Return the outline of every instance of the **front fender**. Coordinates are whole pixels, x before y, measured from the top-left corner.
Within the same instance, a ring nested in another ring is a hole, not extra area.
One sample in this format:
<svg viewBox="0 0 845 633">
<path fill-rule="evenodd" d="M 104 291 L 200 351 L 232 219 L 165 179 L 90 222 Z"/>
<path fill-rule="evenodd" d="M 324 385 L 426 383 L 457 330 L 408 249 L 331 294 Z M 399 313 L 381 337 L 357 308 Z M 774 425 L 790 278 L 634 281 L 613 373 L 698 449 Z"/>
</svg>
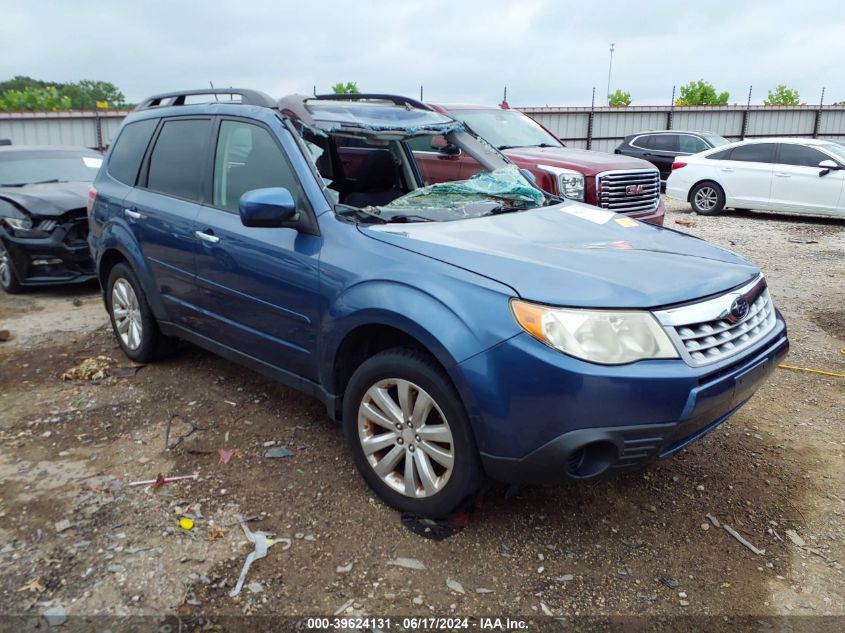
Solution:
<svg viewBox="0 0 845 633">
<path fill-rule="evenodd" d="M 105 255 L 112 251 L 117 251 L 128 261 L 142 286 L 148 304 L 156 320 L 167 321 L 167 312 L 155 285 L 153 273 L 145 259 L 138 243 L 130 229 L 121 223 L 117 222 L 109 222 L 103 226 L 101 233 L 96 238 L 92 235 L 89 239 L 92 252 L 95 256 L 95 261 L 98 277 L 100 277 L 101 263 Z M 101 287 L 105 290 L 107 279 L 100 278 Z"/>
<path fill-rule="evenodd" d="M 457 364 L 497 344 L 518 332 L 518 327 L 511 315 L 507 296 L 484 287 L 451 278 L 450 283 L 439 286 L 437 295 L 422 287 L 385 279 L 364 281 L 348 288 L 338 297 L 322 322 L 321 381 L 330 393 L 335 393 L 334 368 L 339 348 L 346 336 L 356 328 L 367 325 L 382 325 L 398 329 L 420 341 L 448 372 L 456 385 L 462 382 L 457 374 Z"/>
</svg>

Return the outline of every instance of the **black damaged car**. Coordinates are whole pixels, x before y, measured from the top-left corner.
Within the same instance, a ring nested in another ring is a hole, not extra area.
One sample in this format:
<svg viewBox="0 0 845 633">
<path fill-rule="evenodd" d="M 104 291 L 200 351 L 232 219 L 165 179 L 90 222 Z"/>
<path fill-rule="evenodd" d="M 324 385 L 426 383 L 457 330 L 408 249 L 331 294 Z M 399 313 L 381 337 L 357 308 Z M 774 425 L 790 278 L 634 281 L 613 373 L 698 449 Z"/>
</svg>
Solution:
<svg viewBox="0 0 845 633">
<path fill-rule="evenodd" d="M 102 154 L 85 148 L 64 147 L 0 146 L 0 286 L 8 293 L 17 293 L 30 286 L 65 283 L 77 283 L 92 280 L 95 276 L 87 244 L 88 224 L 86 212 L 88 190 L 102 162 Z"/>
</svg>

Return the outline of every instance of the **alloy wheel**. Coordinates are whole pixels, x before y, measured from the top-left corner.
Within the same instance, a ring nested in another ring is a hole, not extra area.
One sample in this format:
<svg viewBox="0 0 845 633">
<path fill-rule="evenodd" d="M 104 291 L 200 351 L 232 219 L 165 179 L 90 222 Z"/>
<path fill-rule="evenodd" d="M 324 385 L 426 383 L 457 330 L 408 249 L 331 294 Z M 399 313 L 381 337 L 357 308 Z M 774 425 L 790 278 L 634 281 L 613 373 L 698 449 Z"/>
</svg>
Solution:
<svg viewBox="0 0 845 633">
<path fill-rule="evenodd" d="M 131 350 L 136 350 L 141 346 L 143 331 L 143 322 L 139 302 L 132 286 L 125 278 L 120 278 L 115 281 L 112 291 L 112 310 L 116 329 L 121 340 L 126 347 Z"/>
<path fill-rule="evenodd" d="M 12 272 L 10 259 L 7 251 L 0 241 L 0 283 L 5 287 L 11 286 L 12 276 Z"/>
<path fill-rule="evenodd" d="M 402 379 L 390 378 L 378 381 L 365 392 L 358 409 L 358 436 L 366 460 L 383 482 L 401 494 L 413 498 L 426 498 L 438 493 L 447 483 L 453 471 L 455 458 L 455 446 L 450 426 L 440 407 L 426 391 L 412 382 Z"/>
<path fill-rule="evenodd" d="M 706 186 L 699 188 L 695 195 L 695 203 L 698 208 L 703 211 L 709 211 L 715 208 L 718 200 L 718 195 L 716 191 L 713 187 Z"/>
</svg>

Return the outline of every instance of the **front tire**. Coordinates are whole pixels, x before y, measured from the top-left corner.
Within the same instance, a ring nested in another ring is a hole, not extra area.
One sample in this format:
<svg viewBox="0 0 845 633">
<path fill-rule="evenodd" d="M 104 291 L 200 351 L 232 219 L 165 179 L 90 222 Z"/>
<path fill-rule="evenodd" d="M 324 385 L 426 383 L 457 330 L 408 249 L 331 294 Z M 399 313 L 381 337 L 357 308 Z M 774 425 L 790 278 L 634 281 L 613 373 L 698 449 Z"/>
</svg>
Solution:
<svg viewBox="0 0 845 633">
<path fill-rule="evenodd" d="M 109 314 L 114 333 L 124 353 L 132 360 L 139 363 L 146 363 L 167 354 L 172 347 L 172 339 L 162 335 L 151 311 L 140 283 L 134 272 L 126 263 L 116 264 L 110 272 L 106 286 L 106 297 Z"/>
<path fill-rule="evenodd" d="M 396 348 L 382 352 L 365 361 L 354 373 L 346 388 L 343 409 L 344 432 L 356 466 L 370 487 L 389 505 L 398 510 L 433 519 L 447 517 L 478 491 L 483 481 L 479 456 L 463 403 L 446 375 L 429 356 L 417 350 Z"/>
<path fill-rule="evenodd" d="M 690 202 L 692 207 L 695 212 L 701 215 L 713 215 L 721 212 L 724 208 L 726 199 L 724 191 L 717 183 L 711 181 L 708 181 L 697 184 L 690 193 Z"/>
<path fill-rule="evenodd" d="M 11 257 L 0 239 L 0 285 L 7 294 L 17 294 L 23 292 L 24 288 L 19 282 L 11 262 Z"/>
</svg>

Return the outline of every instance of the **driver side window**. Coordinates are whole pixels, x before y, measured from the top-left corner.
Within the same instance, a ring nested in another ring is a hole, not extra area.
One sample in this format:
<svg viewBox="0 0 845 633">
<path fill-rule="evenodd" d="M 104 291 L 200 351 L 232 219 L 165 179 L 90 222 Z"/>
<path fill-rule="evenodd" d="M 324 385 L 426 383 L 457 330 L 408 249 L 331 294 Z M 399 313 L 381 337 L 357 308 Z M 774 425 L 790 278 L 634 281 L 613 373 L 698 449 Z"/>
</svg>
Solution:
<svg viewBox="0 0 845 633">
<path fill-rule="evenodd" d="M 240 197 L 248 191 L 261 188 L 282 187 L 288 189 L 296 201 L 299 209 L 305 201 L 295 175 L 286 158 L 269 131 L 259 126 L 241 121 L 223 120 L 220 125 L 215 156 L 212 204 L 231 212 L 238 213 Z"/>
</svg>

